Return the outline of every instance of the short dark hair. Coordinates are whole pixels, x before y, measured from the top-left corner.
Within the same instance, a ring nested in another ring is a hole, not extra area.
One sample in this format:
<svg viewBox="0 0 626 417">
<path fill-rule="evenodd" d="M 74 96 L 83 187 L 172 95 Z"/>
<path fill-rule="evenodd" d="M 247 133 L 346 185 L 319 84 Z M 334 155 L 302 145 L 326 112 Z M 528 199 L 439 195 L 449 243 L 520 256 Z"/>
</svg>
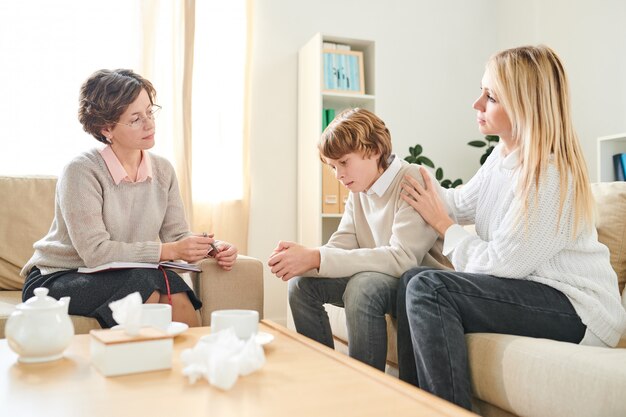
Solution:
<svg viewBox="0 0 626 417">
<path fill-rule="evenodd" d="M 93 136 L 99 141 L 108 144 L 109 142 L 101 133 L 102 129 L 117 122 L 128 107 L 138 96 L 143 89 L 148 93 L 151 104 L 155 102 L 156 92 L 152 84 L 146 79 L 128 69 L 109 70 L 103 69 L 95 72 L 81 86 L 79 102 L 78 118 L 85 131 Z"/>
<path fill-rule="evenodd" d="M 322 161 L 326 163 L 325 158 L 337 160 L 352 152 L 358 152 L 367 157 L 376 153 L 381 154 L 377 165 L 384 170 L 390 165 L 388 159 L 392 151 L 391 135 L 383 120 L 370 111 L 360 108 L 351 108 L 343 111 L 327 126 L 321 136 L 318 147 Z"/>
</svg>

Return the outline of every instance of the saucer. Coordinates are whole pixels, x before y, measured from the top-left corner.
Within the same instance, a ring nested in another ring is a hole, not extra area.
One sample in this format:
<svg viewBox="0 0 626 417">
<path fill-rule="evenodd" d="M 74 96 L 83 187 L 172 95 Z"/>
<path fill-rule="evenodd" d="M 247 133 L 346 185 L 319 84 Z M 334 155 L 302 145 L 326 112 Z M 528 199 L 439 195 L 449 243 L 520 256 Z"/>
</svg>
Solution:
<svg viewBox="0 0 626 417">
<path fill-rule="evenodd" d="M 169 335 L 171 335 L 175 336 L 180 334 L 188 329 L 189 327 L 186 323 L 178 322 L 171 322 L 171 323 L 166 331 Z"/>
<path fill-rule="evenodd" d="M 260 345 L 265 345 L 269 343 L 274 340 L 274 335 L 264 332 L 258 332 L 255 337 L 255 341 Z"/>
</svg>

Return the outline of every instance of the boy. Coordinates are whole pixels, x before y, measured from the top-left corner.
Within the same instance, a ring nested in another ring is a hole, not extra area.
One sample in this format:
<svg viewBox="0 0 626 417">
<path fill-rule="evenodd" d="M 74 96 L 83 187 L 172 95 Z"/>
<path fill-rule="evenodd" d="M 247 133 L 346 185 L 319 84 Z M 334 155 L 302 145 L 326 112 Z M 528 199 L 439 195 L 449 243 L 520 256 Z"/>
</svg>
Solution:
<svg viewBox="0 0 626 417">
<path fill-rule="evenodd" d="M 268 261 L 271 271 L 285 281 L 289 281 L 289 300 L 297 332 L 333 348 L 333 340 L 328 317 L 322 304 L 329 303 L 345 308 L 348 332 L 350 356 L 381 370 L 385 368 L 387 344 L 385 314 L 395 314 L 397 280 L 405 271 L 419 265 L 438 266 L 449 265 L 439 250 L 433 248 L 439 236 L 400 196 L 404 175 L 410 175 L 422 181 L 417 166 L 409 164 L 391 153 L 392 147 L 390 133 L 381 119 L 367 110 L 357 108 L 342 111 L 323 132 L 318 147 L 322 161 L 332 167 L 338 179 L 351 191 L 338 229 L 324 246 L 317 248 L 308 248 L 293 242 L 280 242 Z"/>
</svg>

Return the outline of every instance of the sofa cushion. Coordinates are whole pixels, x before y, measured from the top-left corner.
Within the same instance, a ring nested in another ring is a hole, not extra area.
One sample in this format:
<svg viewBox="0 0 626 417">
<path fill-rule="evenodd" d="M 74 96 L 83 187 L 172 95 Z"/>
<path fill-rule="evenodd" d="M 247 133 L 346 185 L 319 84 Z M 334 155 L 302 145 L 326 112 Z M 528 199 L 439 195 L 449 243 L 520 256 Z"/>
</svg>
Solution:
<svg viewBox="0 0 626 417">
<path fill-rule="evenodd" d="M 21 302 L 21 291 L 0 291 L 0 338 L 4 338 L 4 330 L 6 322 L 11 313 L 15 310 L 15 306 Z"/>
<path fill-rule="evenodd" d="M 614 182 L 610 183 L 596 183 L 592 184 L 592 190 L 596 203 L 596 225 L 599 241 L 609 248 L 612 268 L 617 272 L 620 292 L 621 294 L 626 283 L 626 182 Z"/>
<path fill-rule="evenodd" d="M 3 202 L 0 206 L 0 290 L 22 290 L 24 280 L 19 274 L 20 270 L 33 254 L 33 243 L 45 236 L 51 225 L 54 214 L 56 177 L 20 177 L 0 176 L 0 194 L 3 198 Z"/>
<path fill-rule="evenodd" d="M 348 340 L 347 328 L 346 321 L 345 310 L 346 309 L 329 304 L 325 304 L 324 306 L 327 312 L 335 341 L 348 345 Z M 386 360 L 389 365 L 397 368 L 398 361 L 397 352 L 397 325 L 396 320 L 389 315 L 386 315 L 387 329 L 387 356 Z M 337 347 L 337 343 L 335 343 L 336 349 Z"/>
<path fill-rule="evenodd" d="M 516 415 L 550 416 L 554 417 L 597 416 L 609 417 L 626 415 L 626 402 L 623 396 L 626 371 L 626 349 L 614 349 L 586 346 L 543 339 L 482 333 L 466 335 L 474 395 L 479 399 Z"/>
</svg>

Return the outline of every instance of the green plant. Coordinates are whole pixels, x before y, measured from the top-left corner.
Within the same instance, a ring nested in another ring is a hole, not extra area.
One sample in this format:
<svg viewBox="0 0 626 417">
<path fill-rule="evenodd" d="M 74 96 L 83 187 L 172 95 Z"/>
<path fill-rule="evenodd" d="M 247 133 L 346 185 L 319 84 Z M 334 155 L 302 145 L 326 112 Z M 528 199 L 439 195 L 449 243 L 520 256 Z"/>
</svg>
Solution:
<svg viewBox="0 0 626 417">
<path fill-rule="evenodd" d="M 430 158 L 423 155 L 422 156 L 423 148 L 421 145 L 418 144 L 413 147 L 409 147 L 409 156 L 404 158 L 407 162 L 420 165 L 424 165 L 429 167 L 435 169 L 435 165 Z M 435 177 L 442 187 L 447 188 L 454 188 L 461 184 L 462 184 L 462 180 L 459 178 L 453 181 L 449 179 L 444 179 L 444 173 L 442 168 L 438 167 L 435 171 Z"/>
<path fill-rule="evenodd" d="M 467 145 L 474 147 L 487 147 L 483 154 L 480 158 L 480 164 L 483 165 L 485 161 L 492 152 L 496 145 L 499 141 L 499 137 L 494 135 L 486 135 L 484 139 L 471 141 Z"/>
</svg>

